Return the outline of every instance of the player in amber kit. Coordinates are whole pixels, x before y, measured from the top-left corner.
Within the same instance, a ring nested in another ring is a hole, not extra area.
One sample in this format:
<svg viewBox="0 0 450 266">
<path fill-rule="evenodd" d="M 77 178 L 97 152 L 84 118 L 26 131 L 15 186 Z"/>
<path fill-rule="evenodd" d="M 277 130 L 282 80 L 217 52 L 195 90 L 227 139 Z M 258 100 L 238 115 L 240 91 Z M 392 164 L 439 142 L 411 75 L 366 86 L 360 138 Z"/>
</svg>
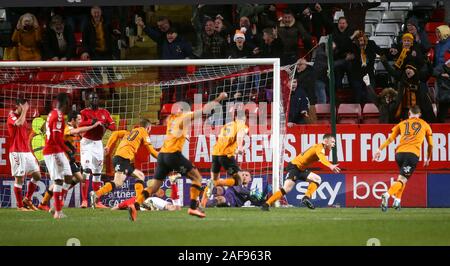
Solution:
<svg viewBox="0 0 450 266">
<path fill-rule="evenodd" d="M 147 198 L 158 190 L 163 183 L 166 177 L 170 172 L 175 171 L 182 175 L 186 175 L 192 182 L 190 189 L 190 196 L 191 202 L 188 210 L 188 214 L 202 218 L 206 215 L 197 207 L 198 203 L 197 199 L 202 190 L 201 184 L 202 178 L 199 172 L 188 159 L 183 156 L 182 151 L 185 141 L 188 136 L 188 130 L 190 126 L 190 122 L 194 119 L 202 116 L 204 109 L 210 110 L 221 101 L 227 98 L 227 94 L 223 92 L 214 100 L 208 103 L 201 110 L 193 112 L 187 112 L 183 110 L 180 103 L 175 104 L 173 113 L 168 117 L 167 124 L 166 137 L 158 155 L 157 166 L 154 177 L 154 181 L 151 187 L 147 187 L 140 196 L 136 198 L 136 203 L 141 204 Z M 129 214 L 136 213 L 133 209 Z M 135 208 L 132 204 L 129 208 Z"/>
<path fill-rule="evenodd" d="M 421 112 L 420 107 L 416 106 L 409 109 L 409 118 L 401 122 L 394 127 L 390 136 L 380 147 L 373 156 L 373 161 L 378 161 L 381 155 L 381 151 L 385 148 L 400 135 L 400 141 L 396 149 L 396 162 L 400 169 L 400 173 L 396 182 L 393 183 L 387 192 L 382 195 L 382 200 L 381 207 L 382 211 L 387 211 L 389 198 L 392 196 L 394 199 L 393 205 L 394 209 L 400 210 L 401 197 L 407 182 L 413 173 L 419 160 L 422 145 L 426 137 L 428 144 L 427 158 L 424 161 L 424 166 L 428 166 L 431 159 L 433 146 L 432 131 L 430 126 L 424 120 L 420 119 Z"/>
<path fill-rule="evenodd" d="M 75 138 L 79 137 L 79 135 L 96 127 L 101 125 L 101 121 L 97 121 L 94 125 L 83 127 L 79 127 L 81 120 L 81 115 L 76 111 L 71 111 L 68 116 L 68 121 L 64 129 L 64 140 L 66 145 L 70 148 L 71 152 L 68 156 L 70 166 L 73 176 L 71 185 L 65 184 L 63 186 L 62 194 L 64 199 L 67 192 L 69 190 L 78 183 L 80 182 L 83 184 L 84 180 L 79 165 L 73 156 L 77 153 Z M 51 186 L 46 192 L 41 203 L 39 204 L 38 208 L 42 210 L 46 211 L 50 210 L 48 204 L 53 195 L 53 187 Z M 87 202 L 87 198 L 82 198 L 82 203 L 83 201 Z M 82 192 L 82 197 L 84 196 Z"/>
<path fill-rule="evenodd" d="M 85 180 L 85 184 L 82 187 L 83 198 L 87 197 L 87 192 L 89 185 L 89 178 L 92 174 L 92 182 L 93 190 L 96 191 L 101 187 L 101 175 L 103 167 L 104 152 L 104 148 L 102 143 L 102 139 L 107 128 L 108 130 L 114 131 L 116 127 L 114 122 L 110 114 L 107 110 L 98 107 L 98 96 L 95 92 L 91 92 L 87 97 L 87 107 L 81 111 L 82 120 L 80 124 L 81 127 L 93 125 L 98 121 L 102 122 L 102 126 L 96 127 L 86 132 L 80 142 L 80 151 L 81 163 Z M 91 202 L 91 204 L 96 204 L 96 208 L 106 208 L 99 200 L 95 203 Z M 81 207 L 87 207 L 87 202 L 83 202 Z"/>
<path fill-rule="evenodd" d="M 72 152 L 69 147 L 68 148 L 64 142 L 64 137 L 63 132 L 65 127 L 64 114 L 68 105 L 68 97 L 66 93 L 59 93 L 56 98 L 57 101 L 56 106 L 48 115 L 46 123 L 46 139 L 45 146 L 43 150 L 44 158 L 45 162 L 50 178 L 54 183 L 53 187 L 54 205 L 55 212 L 53 217 L 56 219 L 60 219 L 65 217 L 62 211 L 63 199 L 62 191 L 64 186 L 69 187 L 72 181 L 72 174 L 69 161 L 66 156 L 65 152 L 73 156 Z"/>
<path fill-rule="evenodd" d="M 41 179 L 40 170 L 36 159 L 31 152 L 31 151 L 28 139 L 26 115 L 29 108 L 28 102 L 25 99 L 19 98 L 16 101 L 16 110 L 10 112 L 8 116 L 7 125 L 9 134 L 11 141 L 9 152 L 9 156 L 11 167 L 12 175 L 15 179 L 14 188 L 14 192 L 17 204 L 17 209 L 21 211 L 34 210 L 38 210 L 32 203 L 32 196 L 37 186 L 37 182 Z M 28 184 L 26 197 L 22 199 L 22 188 L 24 181 L 24 177 L 31 174 L 32 178 Z"/>
<path fill-rule="evenodd" d="M 243 154 L 243 143 L 244 137 L 248 132 L 248 128 L 245 123 L 246 116 L 245 115 L 245 111 L 241 110 L 236 113 L 235 120 L 226 124 L 221 128 L 218 139 L 213 148 L 212 156 L 211 177 L 206 188 L 205 189 L 201 203 L 201 207 L 205 207 L 207 201 L 210 197 L 213 190 L 214 186 L 227 186 L 229 187 L 242 185 L 243 180 L 243 176 L 250 176 L 250 173 L 246 171 L 241 171 L 236 161 L 235 156 L 237 154 Z M 227 173 L 232 178 L 220 179 L 220 171 L 222 167 L 227 171 Z"/>
<path fill-rule="evenodd" d="M 136 198 L 140 195 L 144 189 L 144 184 L 145 176 L 143 172 L 133 167 L 133 162 L 136 154 L 140 146 L 143 145 L 154 158 L 158 158 L 158 153 L 151 144 L 149 135 L 151 128 L 151 122 L 147 119 L 141 119 L 140 126 L 130 131 L 123 130 L 114 132 L 109 139 L 105 151 L 108 154 L 110 150 L 114 147 L 118 139 L 122 139 L 121 140 L 113 158 L 113 165 L 115 170 L 115 174 L 113 182 L 108 182 L 97 191 L 91 191 L 91 202 L 95 202 L 100 197 L 112 191 L 116 188 L 120 188 L 128 175 L 131 175 L 137 179 L 135 186 Z M 95 204 L 91 207 L 95 209 Z"/>
<path fill-rule="evenodd" d="M 313 194 L 321 183 L 321 177 L 307 169 L 308 166 L 315 162 L 319 161 L 335 173 L 339 173 L 340 169 L 337 164 L 335 165 L 328 161 L 325 155 L 325 150 L 331 150 L 335 145 L 335 138 L 330 134 L 324 134 L 322 143 L 314 145 L 299 155 L 290 163 L 288 165 L 286 169 L 287 173 L 283 188 L 276 192 L 262 205 L 261 209 L 265 211 L 269 211 L 269 206 L 291 191 L 295 185 L 296 181 L 300 180 L 310 182 L 307 191 L 302 199 L 302 203 L 307 207 L 311 209 L 315 208 L 311 201 L 312 194 Z"/>
</svg>

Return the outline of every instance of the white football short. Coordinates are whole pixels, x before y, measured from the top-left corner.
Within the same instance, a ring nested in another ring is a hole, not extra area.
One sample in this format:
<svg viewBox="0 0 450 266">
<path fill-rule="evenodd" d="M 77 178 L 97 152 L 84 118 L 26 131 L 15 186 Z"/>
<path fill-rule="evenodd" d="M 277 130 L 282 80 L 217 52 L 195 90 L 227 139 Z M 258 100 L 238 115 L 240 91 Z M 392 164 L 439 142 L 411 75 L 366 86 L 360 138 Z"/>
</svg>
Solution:
<svg viewBox="0 0 450 266">
<path fill-rule="evenodd" d="M 45 155 L 44 156 L 45 163 L 47 167 L 49 175 L 50 175 L 50 179 L 54 181 L 57 180 L 64 180 L 64 176 L 72 176 L 72 174 L 69 161 L 66 156 L 63 152 L 58 153 Z"/>
<path fill-rule="evenodd" d="M 80 156 L 81 164 L 83 169 L 91 169 L 93 173 L 101 173 L 103 168 L 104 150 L 103 144 L 101 140 L 96 141 L 84 138 L 80 142 Z"/>
<path fill-rule="evenodd" d="M 31 173 L 40 171 L 39 166 L 36 160 L 36 159 L 31 152 L 11 152 L 9 155 L 10 162 L 11 166 L 11 170 L 12 176 L 16 177 L 20 177 L 31 174 Z"/>
</svg>

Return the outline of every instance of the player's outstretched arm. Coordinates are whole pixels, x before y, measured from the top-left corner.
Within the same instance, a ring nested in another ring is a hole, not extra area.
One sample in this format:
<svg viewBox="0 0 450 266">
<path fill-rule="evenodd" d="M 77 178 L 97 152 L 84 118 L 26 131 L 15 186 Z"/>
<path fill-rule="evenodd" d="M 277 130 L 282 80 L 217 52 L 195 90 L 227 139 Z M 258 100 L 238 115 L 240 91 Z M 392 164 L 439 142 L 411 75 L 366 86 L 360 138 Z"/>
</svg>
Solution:
<svg viewBox="0 0 450 266">
<path fill-rule="evenodd" d="M 248 131 L 248 129 L 246 128 L 242 128 L 238 131 L 237 136 L 237 142 L 238 146 L 237 149 L 237 154 L 243 154 L 243 144 L 244 138 Z"/>
<path fill-rule="evenodd" d="M 381 155 L 381 151 L 385 148 L 396 139 L 396 138 L 400 133 L 400 128 L 398 123 L 392 130 L 392 132 L 389 137 L 377 150 L 374 154 L 372 160 L 373 161 L 378 161 Z"/>
<path fill-rule="evenodd" d="M 147 145 L 145 145 L 147 149 L 147 150 L 151 155 L 152 156 L 156 159 L 157 159 L 159 153 L 151 144 L 147 143 L 145 144 Z"/>
<path fill-rule="evenodd" d="M 226 92 L 221 92 L 218 97 L 212 101 L 208 102 L 201 110 L 195 111 L 193 114 L 193 118 L 198 118 L 202 116 L 203 114 L 203 110 L 207 110 L 213 108 L 215 104 L 217 104 L 226 99 L 228 96 Z"/>
<path fill-rule="evenodd" d="M 317 148 L 316 150 L 316 154 L 319 159 L 319 160 L 324 166 L 328 167 L 331 171 L 335 173 L 339 173 L 341 170 L 338 166 L 339 164 L 334 165 L 327 159 L 325 155 L 322 151 L 321 149 Z"/>
<path fill-rule="evenodd" d="M 125 130 L 122 130 L 118 131 L 113 131 L 111 135 L 108 140 L 107 144 L 105 147 L 105 155 L 108 155 L 112 148 L 113 150 L 116 145 L 117 141 L 125 136 L 125 135 L 129 132 Z"/>
<path fill-rule="evenodd" d="M 82 127 L 74 128 L 71 129 L 70 132 L 71 135 L 80 134 L 88 131 L 102 124 L 100 123 L 102 122 L 98 121 L 96 123 L 90 126 L 86 126 Z"/>
<path fill-rule="evenodd" d="M 431 160 L 433 149 L 433 141 L 432 137 L 431 128 L 428 133 L 427 131 L 426 138 L 428 144 L 427 153 L 427 157 L 424 161 L 424 167 L 428 166 Z"/>
</svg>

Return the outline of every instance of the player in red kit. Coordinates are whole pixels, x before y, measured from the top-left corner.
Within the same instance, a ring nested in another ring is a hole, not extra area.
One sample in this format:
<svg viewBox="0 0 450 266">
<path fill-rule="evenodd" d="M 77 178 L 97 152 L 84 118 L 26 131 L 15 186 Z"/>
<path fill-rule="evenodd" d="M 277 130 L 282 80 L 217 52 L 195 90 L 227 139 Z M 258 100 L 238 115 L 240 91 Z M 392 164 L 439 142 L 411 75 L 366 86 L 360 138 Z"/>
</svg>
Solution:
<svg viewBox="0 0 450 266">
<path fill-rule="evenodd" d="M 46 123 L 46 142 L 43 151 L 45 163 L 51 180 L 54 182 L 53 188 L 54 204 L 54 211 L 55 209 L 54 218 L 59 219 L 66 217 L 65 216 L 62 211 L 63 199 L 63 186 L 68 187 L 72 181 L 72 173 L 68 159 L 65 154 L 65 151 L 71 157 L 73 156 L 72 151 L 64 142 L 64 130 L 65 126 L 64 117 L 68 104 L 68 97 L 66 93 L 61 93 L 56 96 L 57 106 L 48 115 Z"/>
<path fill-rule="evenodd" d="M 31 210 L 38 210 L 32 203 L 32 196 L 37 186 L 37 183 L 41 177 L 40 170 L 36 159 L 32 153 L 29 145 L 27 127 L 26 114 L 29 108 L 28 102 L 24 99 L 20 98 L 16 100 L 16 110 L 10 112 L 8 117 L 7 124 L 9 135 L 12 140 L 9 151 L 9 157 L 11 165 L 12 176 L 15 178 L 14 191 L 18 210 L 24 211 Z M 22 188 L 24 181 L 24 177 L 31 174 L 32 178 L 28 184 L 26 197 L 22 199 Z"/>
<path fill-rule="evenodd" d="M 86 132 L 83 136 L 80 142 L 80 155 L 83 172 L 85 179 L 84 186 L 82 186 L 83 198 L 86 198 L 89 185 L 89 178 L 92 174 L 92 182 L 93 190 L 96 191 L 101 187 L 101 174 L 103 167 L 104 149 L 102 139 L 107 128 L 108 130 L 114 131 L 116 127 L 114 122 L 109 112 L 105 109 L 98 107 L 98 94 L 92 91 L 87 97 L 87 107 L 80 112 L 82 119 L 80 126 L 90 126 L 94 124 L 98 121 L 100 121 L 102 126 L 98 126 Z M 99 197 L 98 202 L 94 203 L 96 208 L 107 208 L 101 202 Z M 81 207 L 87 207 L 87 201 L 83 201 Z"/>
</svg>

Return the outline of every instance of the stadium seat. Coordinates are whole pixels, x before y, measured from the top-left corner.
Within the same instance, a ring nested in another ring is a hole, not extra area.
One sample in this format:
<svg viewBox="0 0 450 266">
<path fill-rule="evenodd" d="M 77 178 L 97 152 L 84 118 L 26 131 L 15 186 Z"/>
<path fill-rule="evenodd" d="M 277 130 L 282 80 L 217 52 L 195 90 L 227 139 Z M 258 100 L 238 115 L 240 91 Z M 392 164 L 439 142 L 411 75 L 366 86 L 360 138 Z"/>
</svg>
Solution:
<svg viewBox="0 0 450 266">
<path fill-rule="evenodd" d="M 340 104 L 338 109 L 337 118 L 338 123 L 345 124 L 359 124 L 361 117 L 361 105 L 359 104 Z"/>
<path fill-rule="evenodd" d="M 317 122 L 319 124 L 329 124 L 331 120 L 331 113 L 330 104 L 316 104 L 315 107 L 316 108 Z"/>
<path fill-rule="evenodd" d="M 80 32 L 76 32 L 74 33 L 76 45 L 78 47 L 82 45 L 82 33 Z"/>
<path fill-rule="evenodd" d="M 400 30 L 398 24 L 386 23 L 388 24 L 382 23 L 380 23 L 376 25 L 375 32 L 375 36 L 397 36 Z"/>
<path fill-rule="evenodd" d="M 413 3 L 411 2 L 391 2 L 389 8 L 390 11 L 409 11 L 413 9 Z"/>
<path fill-rule="evenodd" d="M 362 116 L 362 122 L 365 124 L 378 124 L 379 122 L 379 115 L 380 117 L 379 111 L 376 105 L 372 103 L 368 103 L 364 105 Z"/>
<path fill-rule="evenodd" d="M 382 12 L 376 11 L 374 12 L 366 12 L 365 23 L 374 24 L 376 24 L 380 22 L 382 17 Z"/>
<path fill-rule="evenodd" d="M 377 62 L 375 64 L 375 71 L 377 74 L 380 73 L 387 73 L 387 72 L 381 61 Z"/>
<path fill-rule="evenodd" d="M 387 36 L 372 36 L 371 35 L 370 40 L 373 40 L 379 47 L 383 49 L 387 49 L 391 48 L 393 41 L 391 37 Z"/>
<path fill-rule="evenodd" d="M 425 24 L 425 31 L 430 34 L 435 34 L 436 28 L 442 25 L 445 25 L 445 22 L 429 22 Z"/>
<path fill-rule="evenodd" d="M 437 44 L 439 40 L 435 33 L 427 33 L 428 40 L 431 42 L 429 43 L 433 45 L 433 46 Z"/>
<path fill-rule="evenodd" d="M 339 18 L 344 16 L 344 12 L 342 10 L 340 11 L 336 11 L 334 14 L 334 23 L 337 23 L 339 19 Z"/>
<path fill-rule="evenodd" d="M 375 31 L 375 29 L 374 25 L 370 24 L 365 24 L 365 35 L 369 37 L 373 36 Z"/>
<path fill-rule="evenodd" d="M 383 23 L 403 23 L 405 19 L 405 12 L 403 11 L 387 11 L 383 13 L 382 20 Z"/>
<path fill-rule="evenodd" d="M 388 10 L 389 6 L 389 3 L 387 2 L 381 2 L 379 6 L 372 8 L 368 10 L 369 12 L 376 11 L 384 11 Z"/>
<path fill-rule="evenodd" d="M 418 2 L 414 2 L 413 7 L 414 10 L 428 11 L 432 10 L 436 8 L 436 3 L 434 3 L 431 1 L 416 1 Z"/>
<path fill-rule="evenodd" d="M 41 83 L 58 83 L 60 80 L 60 74 L 59 72 L 43 71 L 42 71 L 37 73 L 34 79 L 34 81 Z"/>
<path fill-rule="evenodd" d="M 81 81 L 83 79 L 83 75 L 82 73 L 77 71 L 75 72 L 69 71 L 65 71 L 67 72 L 62 72 L 60 78 L 61 81 L 65 81 L 72 80 Z"/>
</svg>

